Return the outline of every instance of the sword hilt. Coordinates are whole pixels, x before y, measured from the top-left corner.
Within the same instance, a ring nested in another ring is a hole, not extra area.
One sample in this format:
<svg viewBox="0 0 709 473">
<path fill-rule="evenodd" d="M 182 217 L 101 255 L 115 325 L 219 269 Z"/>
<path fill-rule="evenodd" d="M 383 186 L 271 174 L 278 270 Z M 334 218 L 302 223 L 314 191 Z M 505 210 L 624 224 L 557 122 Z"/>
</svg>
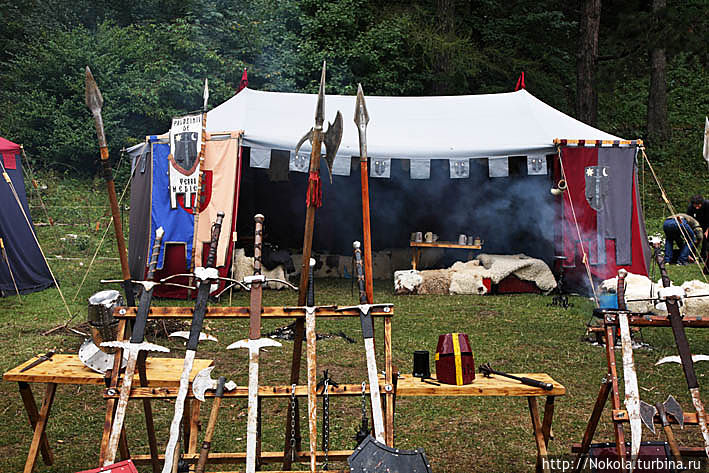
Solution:
<svg viewBox="0 0 709 473">
<path fill-rule="evenodd" d="M 264 217 L 261 213 L 254 216 L 255 223 L 254 244 L 254 260 L 253 265 L 254 275 L 260 275 L 262 271 L 262 257 L 263 235 L 263 229 Z"/>
<path fill-rule="evenodd" d="M 221 211 L 217 213 L 217 217 L 215 223 L 212 225 L 211 232 L 210 246 L 208 256 L 206 263 L 206 267 L 214 267 L 216 263 L 216 256 L 220 233 L 223 220 L 225 214 Z"/>
<path fill-rule="evenodd" d="M 199 342 L 199 338 L 202 328 L 204 318 L 207 308 L 208 297 L 212 282 L 209 278 L 200 282 L 191 325 L 189 338 L 186 347 L 188 351 L 196 351 Z M 211 236 L 209 252 L 206 264 L 207 268 L 214 268 L 216 263 L 216 256 L 223 219 L 225 214 L 221 211 L 217 213 L 217 217 L 211 229 Z"/>
<path fill-rule="evenodd" d="M 625 293 L 625 279 L 628 273 L 626 269 L 619 269 L 617 276 L 617 287 L 616 291 L 617 295 L 617 304 L 619 310 L 626 310 Z"/>
<path fill-rule="evenodd" d="M 357 280 L 359 291 L 359 299 L 361 304 L 366 304 L 367 302 L 365 279 L 362 255 L 361 246 L 359 241 L 353 242 L 353 247 Z"/>
<path fill-rule="evenodd" d="M 152 288 L 148 289 L 144 286 L 140 299 L 139 313 L 143 316 L 137 316 L 134 322 L 130 343 L 141 343 L 144 339 L 145 330 L 147 323 L 148 316 L 147 312 L 150 305 L 150 292 Z M 157 266 L 157 262 L 160 251 L 161 244 L 164 233 L 163 227 L 159 227 L 156 231 L 152 253 L 150 258 L 146 280 L 151 282 L 154 278 L 154 274 Z"/>
</svg>

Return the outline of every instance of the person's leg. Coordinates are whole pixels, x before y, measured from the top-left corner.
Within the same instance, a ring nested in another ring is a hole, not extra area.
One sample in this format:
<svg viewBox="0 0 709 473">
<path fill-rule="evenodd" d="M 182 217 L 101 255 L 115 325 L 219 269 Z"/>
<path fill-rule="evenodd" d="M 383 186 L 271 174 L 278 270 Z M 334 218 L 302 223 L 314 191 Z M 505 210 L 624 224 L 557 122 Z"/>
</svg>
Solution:
<svg viewBox="0 0 709 473">
<path fill-rule="evenodd" d="M 677 259 L 677 264 L 680 265 L 685 265 L 689 264 L 688 258 L 690 253 L 690 246 L 686 243 L 683 242 L 680 247 L 679 254 L 679 255 Z"/>
<path fill-rule="evenodd" d="M 666 264 L 670 264 L 672 259 L 673 253 L 673 247 L 674 235 L 676 228 L 676 224 L 673 219 L 667 219 L 663 224 L 663 231 L 665 235 L 665 244 L 664 261 Z"/>
</svg>

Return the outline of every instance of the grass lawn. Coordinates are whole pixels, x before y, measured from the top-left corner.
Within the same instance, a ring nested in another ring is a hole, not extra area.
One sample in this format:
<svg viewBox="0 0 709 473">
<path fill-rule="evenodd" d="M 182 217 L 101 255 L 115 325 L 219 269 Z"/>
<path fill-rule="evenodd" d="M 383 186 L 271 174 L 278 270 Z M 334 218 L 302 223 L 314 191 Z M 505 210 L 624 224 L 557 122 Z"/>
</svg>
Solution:
<svg viewBox="0 0 709 473">
<path fill-rule="evenodd" d="M 375 302 L 393 302 L 393 360 L 402 373 L 411 373 L 413 350 L 428 350 L 433 358 L 439 334 L 456 331 L 468 334 L 477 364 L 488 362 L 496 369 L 509 372 L 546 372 L 567 388 L 567 395 L 557 399 L 550 450 L 551 455 L 568 455 L 572 443 L 580 441 L 606 369 L 604 349 L 584 341 L 586 326 L 591 318 L 592 301 L 573 295 L 569 309 L 550 306 L 551 296 L 531 295 L 475 296 L 394 296 L 391 281 L 375 281 Z M 536 452 L 525 398 L 400 398 L 396 401 L 396 446 L 403 448 L 424 447 L 434 472 L 492 472 L 533 471 Z M 86 321 L 86 300 L 92 293 L 105 288 L 98 280 L 121 277 L 112 233 L 109 229 L 95 263 L 86 271 L 107 226 L 107 213 L 100 180 L 89 186 L 64 179 L 51 184 L 47 199 L 50 211 L 57 222 L 73 222 L 72 226 L 38 227 L 39 238 L 60 283 L 75 325 Z M 56 288 L 33 294 L 0 298 L 0 374 L 51 348 L 75 355 L 84 338 L 65 330 L 46 335 L 41 333 L 66 321 L 69 317 Z M 105 408 L 101 387 L 59 385 L 47 432 L 55 455 L 55 464 L 49 468 L 39 460 L 35 471 L 69 473 L 96 467 Z M 635 351 L 641 399 L 653 403 L 673 394 L 687 412 L 693 411 L 680 365 L 653 366 L 660 357 L 677 353 L 670 328 L 643 329 L 642 338 L 649 348 Z M 340 335 L 318 341 L 318 371 L 328 369 L 335 382 L 359 384 L 367 379 L 359 321 L 353 318 L 318 320 L 317 332 L 321 334 L 343 334 L 356 341 L 352 343 Z M 21 471 L 32 438 L 16 383 L 0 382 L 0 471 Z M 227 322 L 210 320 L 205 326 L 220 342 L 200 345 L 198 356 L 216 360 L 215 377 L 223 373 L 241 386 L 247 383 L 247 356 L 245 350 L 227 351 L 225 346 L 248 335 L 248 321 Z M 211 451 L 246 451 L 246 399 L 224 401 Z M 351 449 L 360 420 L 360 397 L 331 398 L 331 449 Z M 287 400 L 263 401 L 263 450 L 282 450 Z M 265 384 L 288 384 L 292 342 L 285 341 L 282 348 L 270 348 L 261 355 L 261 382 Z M 317 303 L 348 305 L 358 302 L 348 280 L 317 280 Z M 141 403 L 131 402 L 126 423 L 132 453 L 148 453 Z M 160 450 L 165 448 L 174 402 L 158 401 L 153 404 Z M 292 292 L 264 291 L 264 305 L 296 305 L 297 295 Z M 709 353 L 709 339 L 704 331 L 688 330 L 693 353 Z M 674 283 L 689 279 L 703 279 L 697 267 L 669 267 Z M 701 436 L 695 426 L 676 433 L 681 445 L 701 446 Z M 594 440 L 612 441 L 610 409 L 606 410 Z M 185 347 L 179 342 L 149 336 L 150 340 L 173 349 L 168 356 L 182 357 Z M 707 363 L 699 363 L 696 367 L 701 386 L 706 390 Z M 235 292 L 231 306 L 248 305 L 248 294 Z M 263 322 L 263 334 L 289 322 L 278 320 Z M 155 300 L 154 305 L 188 305 L 185 301 Z M 644 429 L 643 440 L 664 440 L 660 428 L 656 437 Z M 307 422 L 302 414 L 303 446 L 307 448 Z M 201 420 L 205 427 L 211 401 L 202 408 Z M 40 403 L 44 387 L 33 385 L 35 396 Z M 379 368 L 383 368 L 383 343 L 378 344 Z M 40 213 L 33 209 L 34 221 L 45 221 Z M 377 323 L 377 338 L 382 340 L 382 326 Z M 306 380 L 304 361 L 301 382 Z M 347 468 L 343 462 L 332 468 Z M 227 297 L 218 305 L 228 305 Z"/>
<path fill-rule="evenodd" d="M 375 281 L 375 300 L 394 302 L 393 333 L 394 362 L 402 372 L 410 373 L 413 350 L 422 349 L 435 353 L 438 334 L 455 331 L 468 333 L 477 363 L 489 362 L 497 369 L 510 372 L 545 372 L 566 386 L 568 395 L 557 398 L 550 454 L 568 454 L 571 443 L 579 442 L 605 372 L 604 349 L 584 341 L 585 327 L 591 315 L 592 303 L 586 298 L 571 296 L 572 308 L 550 307 L 551 297 L 538 295 L 473 296 L 394 296 L 390 281 Z M 536 453 L 525 399 L 491 397 L 487 398 L 398 398 L 396 420 L 396 444 L 402 448 L 424 447 L 435 472 L 531 471 Z M 0 299 L 0 348 L 0 369 L 4 372 L 34 355 L 55 347 L 60 353 L 76 353 L 83 337 L 64 331 L 45 336 L 40 333 L 68 319 L 56 288 L 36 294 Z M 55 466 L 47 467 L 39 461 L 36 471 L 69 472 L 96 466 L 105 405 L 99 387 L 60 385 L 47 431 L 56 456 Z M 670 329 L 643 329 L 642 336 L 652 349 L 635 351 L 642 399 L 653 403 L 673 393 L 688 412 L 692 409 L 679 365 L 654 367 L 656 359 L 676 352 Z M 318 341 L 318 371 L 328 368 L 335 382 L 358 383 L 367 379 L 358 319 L 318 320 L 319 334 L 345 334 L 357 343 L 338 336 Z M 0 426 L 0 460 L 4 471 L 20 471 L 32 437 L 15 383 L 0 383 L 2 422 Z M 61 282 L 72 313 L 78 313 L 77 322 L 85 321 L 86 299 L 102 287 L 97 279 L 119 277 L 118 262 L 99 259 L 74 301 L 75 292 L 87 266 L 76 260 L 52 260 L 52 266 Z M 200 345 L 199 357 L 215 359 L 218 372 L 245 386 L 247 379 L 247 359 L 244 351 L 226 351 L 227 344 L 247 336 L 247 320 L 232 322 L 207 321 L 207 329 L 219 338 L 219 343 Z M 246 400 L 230 400 L 224 403 L 212 451 L 245 451 Z M 351 449 L 359 421 L 359 397 L 331 399 L 331 449 Z M 261 382 L 271 384 L 287 384 L 293 342 L 284 342 L 283 348 L 269 349 L 262 357 Z M 264 401 L 263 449 L 282 450 L 286 400 Z M 317 280 L 318 304 L 352 304 L 356 302 L 348 280 Z M 148 452 L 139 402 L 130 404 L 128 420 L 130 444 L 134 453 Z M 158 438 L 162 449 L 167 439 L 173 403 L 159 400 L 155 405 Z M 266 305 L 294 305 L 297 297 L 293 292 L 265 291 Z M 709 339 L 699 330 L 688 331 L 694 353 L 709 353 Z M 701 445 L 698 429 L 690 428 L 678 435 L 683 445 Z M 700 278 L 696 268 L 669 267 L 674 278 Z M 595 435 L 598 441 L 613 439 L 607 415 Z M 181 356 L 182 344 L 161 338 L 156 341 L 173 349 L 170 356 Z M 235 293 L 232 305 L 248 305 L 248 294 Z M 264 321 L 264 333 L 287 323 L 282 321 Z M 707 372 L 705 363 L 697 366 L 700 384 Z M 202 422 L 206 425 L 209 403 L 202 410 Z M 156 300 L 155 305 L 173 305 L 174 301 Z M 35 397 L 41 396 L 43 389 L 35 384 Z M 379 360 L 383 360 L 383 347 L 378 345 Z M 378 337 L 382 337 L 381 325 L 377 323 Z M 644 440 L 654 436 L 645 430 Z M 302 433 L 307 439 L 307 422 Z"/>
</svg>

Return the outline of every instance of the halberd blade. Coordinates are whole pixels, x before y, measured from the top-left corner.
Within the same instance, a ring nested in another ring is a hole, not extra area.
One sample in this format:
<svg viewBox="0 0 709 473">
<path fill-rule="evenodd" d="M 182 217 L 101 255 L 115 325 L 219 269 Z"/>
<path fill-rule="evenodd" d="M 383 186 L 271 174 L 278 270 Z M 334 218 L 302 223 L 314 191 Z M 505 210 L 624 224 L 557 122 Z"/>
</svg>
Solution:
<svg viewBox="0 0 709 473">
<path fill-rule="evenodd" d="M 302 145 L 307 139 L 310 143 L 312 147 L 313 129 L 312 127 L 299 141 L 296 146 L 295 151 L 295 156 L 297 156 L 300 149 Z"/>
<path fill-rule="evenodd" d="M 85 96 L 86 104 L 90 111 L 95 114 L 101 110 L 103 104 L 103 100 L 102 95 L 92 74 L 90 68 L 86 65 L 86 94 Z"/>
<path fill-rule="evenodd" d="M 323 142 L 324 142 L 326 150 L 326 155 L 325 157 L 329 173 L 330 183 L 332 183 L 332 169 L 335 157 L 341 143 L 343 131 L 343 118 L 339 110 L 333 123 L 329 123 L 328 130 L 324 134 Z"/>
</svg>

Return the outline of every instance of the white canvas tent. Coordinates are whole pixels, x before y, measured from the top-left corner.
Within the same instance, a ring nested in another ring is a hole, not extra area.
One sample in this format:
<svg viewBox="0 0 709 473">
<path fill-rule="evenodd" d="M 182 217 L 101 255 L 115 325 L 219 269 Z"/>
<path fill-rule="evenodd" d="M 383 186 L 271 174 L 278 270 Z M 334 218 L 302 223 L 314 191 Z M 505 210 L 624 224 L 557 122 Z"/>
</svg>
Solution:
<svg viewBox="0 0 709 473">
<path fill-rule="evenodd" d="M 589 140 L 619 140 L 620 138 L 587 125 L 557 110 L 541 101 L 522 88 L 515 92 L 495 94 L 434 97 L 389 97 L 365 96 L 370 118 L 367 134 L 369 156 L 375 158 L 414 159 L 440 159 L 496 157 L 551 153 L 555 152 L 554 138 L 571 138 Z M 246 88 L 208 113 L 208 130 L 217 131 L 244 129 L 244 145 L 256 149 L 294 150 L 297 142 L 313 124 L 317 95 L 311 94 L 264 92 Z M 359 156 L 358 134 L 354 122 L 355 96 L 327 95 L 325 99 L 325 118 L 329 121 L 333 120 L 338 109 L 343 114 L 344 128 L 343 137 L 338 156 Z M 308 154 L 309 150 L 307 142 L 303 153 Z"/>
</svg>

